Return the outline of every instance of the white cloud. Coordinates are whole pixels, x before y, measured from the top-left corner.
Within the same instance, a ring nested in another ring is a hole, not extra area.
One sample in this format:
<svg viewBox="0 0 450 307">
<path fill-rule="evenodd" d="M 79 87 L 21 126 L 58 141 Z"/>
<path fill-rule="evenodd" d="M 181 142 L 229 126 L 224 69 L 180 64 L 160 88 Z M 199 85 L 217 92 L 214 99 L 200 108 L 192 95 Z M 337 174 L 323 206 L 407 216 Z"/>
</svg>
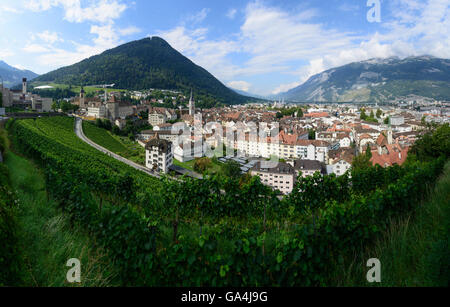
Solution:
<svg viewBox="0 0 450 307">
<path fill-rule="evenodd" d="M 63 7 L 65 14 L 65 19 L 70 22 L 80 23 L 86 21 L 104 23 L 109 23 L 120 17 L 122 13 L 126 10 L 127 6 L 119 0 L 96 0 L 90 2 L 89 6 L 83 7 L 82 8 L 80 0 L 29 0 L 25 3 L 25 7 L 36 12 L 49 10 L 53 7 Z"/>
<path fill-rule="evenodd" d="M 240 48 L 236 41 L 228 40 L 207 40 L 206 35 L 209 29 L 203 28 L 199 28 L 191 30 L 183 26 L 179 26 L 169 31 L 160 31 L 156 34 L 162 37 L 174 48 L 188 57 L 197 64 L 212 72 L 217 77 L 225 79 L 225 80 L 230 78 L 238 68 L 231 63 L 227 56 L 233 52 L 237 52 Z"/>
<path fill-rule="evenodd" d="M 285 92 L 302 84 L 300 83 L 302 82 L 292 82 L 294 83 L 283 84 L 279 86 L 272 91 L 272 94 L 275 95 Z"/>
<path fill-rule="evenodd" d="M 243 91 L 248 92 L 251 86 L 251 84 L 245 81 L 231 81 L 227 83 L 228 86 L 234 89 L 240 90 Z"/>
<path fill-rule="evenodd" d="M 2 6 L 0 9 L 0 11 L 16 14 L 20 14 L 21 12 L 17 9 L 13 7 L 7 6 Z"/>
<path fill-rule="evenodd" d="M 26 3 L 26 8 L 37 12 L 49 10 L 54 7 L 60 7 L 64 9 L 64 19 L 73 23 L 91 22 L 90 32 L 93 36 L 91 44 L 70 41 L 71 45 L 70 49 L 65 49 L 56 45 L 56 43 L 65 41 L 55 32 L 45 31 L 41 33 L 31 35 L 32 40 L 38 38 L 47 44 L 28 44 L 22 49 L 26 52 L 31 53 L 40 53 L 35 60 L 41 65 L 52 69 L 73 64 L 91 56 L 98 54 L 108 49 L 113 48 L 122 43 L 120 37 L 138 33 L 142 30 L 134 26 L 130 26 L 125 28 L 118 28 L 114 25 L 115 19 L 119 18 L 127 7 L 122 0 L 90 0 L 87 5 L 83 6 L 80 0 L 28 0 Z"/>
<path fill-rule="evenodd" d="M 39 33 L 36 34 L 37 38 L 38 37 L 45 42 L 50 44 L 54 44 L 56 42 L 62 42 L 63 40 L 63 39 L 59 37 L 59 34 L 55 32 L 51 32 L 47 30 L 46 31 Z"/>
<path fill-rule="evenodd" d="M 47 47 L 42 45 L 36 44 L 27 44 L 22 50 L 28 53 L 44 53 L 52 51 Z"/>
<path fill-rule="evenodd" d="M 10 49 L 0 49 L 0 59 L 10 57 L 14 55 L 14 51 L 13 53 Z"/>
<path fill-rule="evenodd" d="M 139 33 L 141 32 L 141 29 L 138 28 L 134 26 L 130 26 L 130 27 L 119 29 L 118 31 L 121 36 L 126 36 Z"/>
<path fill-rule="evenodd" d="M 238 33 L 234 33 L 225 38 L 208 38 L 208 27 L 198 25 L 208 17 L 209 9 L 205 8 L 193 15 L 187 16 L 181 24 L 173 28 L 155 33 L 167 40 L 173 47 L 187 56 L 197 64 L 205 68 L 227 84 L 244 79 L 243 77 L 270 73 L 295 75 L 293 82 L 260 89 L 260 94 L 279 93 L 301 84 L 311 76 L 333 67 L 371 58 L 395 56 L 404 57 L 412 55 L 428 54 L 440 57 L 450 58 L 450 16 L 448 0 L 400 0 L 384 1 L 385 10 L 390 12 L 391 16 L 384 16 L 377 32 L 362 35 L 358 32 L 341 31 L 334 29 L 313 19 L 319 15 L 316 10 L 303 6 L 300 11 L 288 11 L 257 0 L 248 4 L 244 12 L 244 20 Z M 72 22 L 90 21 L 100 24 L 92 27 L 90 33 L 95 35 L 92 45 L 76 44 L 73 52 L 54 48 L 44 59 L 53 64 L 60 63 L 66 65 L 64 55 L 72 62 L 103 51 L 120 43 L 120 36 L 138 33 L 139 29 L 132 26 L 124 29 L 117 29 L 113 23 L 127 7 L 122 0 L 92 0 L 88 6 L 82 7 L 79 0 L 28 0 L 28 8 L 35 10 L 47 10 L 58 5 L 65 10 L 65 19 Z M 239 66 L 230 59 L 233 53 L 241 54 Z M 356 9 L 356 5 L 343 5 L 337 9 L 350 11 Z M 226 15 L 233 19 L 238 12 L 234 9 L 230 9 Z M 251 91 L 258 90 L 254 83 Z"/>
<path fill-rule="evenodd" d="M 207 8 L 204 8 L 196 14 L 190 15 L 186 18 L 186 22 L 190 24 L 196 24 L 200 23 L 205 20 L 208 15 L 210 11 L 211 10 Z"/>
<path fill-rule="evenodd" d="M 227 12 L 226 17 L 228 17 L 230 19 L 234 19 L 237 12 L 237 10 L 233 8 L 231 9 Z"/>
</svg>

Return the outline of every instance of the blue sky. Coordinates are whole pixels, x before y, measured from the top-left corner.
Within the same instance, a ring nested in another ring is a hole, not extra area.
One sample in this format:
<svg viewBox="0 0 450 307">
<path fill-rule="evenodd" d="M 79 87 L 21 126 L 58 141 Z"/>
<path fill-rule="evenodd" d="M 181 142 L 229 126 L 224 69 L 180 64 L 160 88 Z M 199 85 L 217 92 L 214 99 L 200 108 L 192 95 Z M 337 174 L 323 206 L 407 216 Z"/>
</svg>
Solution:
<svg viewBox="0 0 450 307">
<path fill-rule="evenodd" d="M 407 56 L 427 54 L 450 59 L 450 0 L 306 0 L 248 0 L 167 0 L 163 1 L 143 0 L 128 1 L 118 0 L 0 0 L 0 59 L 11 65 L 43 73 L 71 64 L 126 42 L 154 35 L 163 37 L 176 49 L 213 74 L 224 83 L 231 87 L 257 94 L 276 94 L 301 84 L 312 75 L 333 67 L 376 57 Z M 369 10 L 377 6 L 380 2 L 381 22 L 368 22 L 367 15 Z"/>
</svg>

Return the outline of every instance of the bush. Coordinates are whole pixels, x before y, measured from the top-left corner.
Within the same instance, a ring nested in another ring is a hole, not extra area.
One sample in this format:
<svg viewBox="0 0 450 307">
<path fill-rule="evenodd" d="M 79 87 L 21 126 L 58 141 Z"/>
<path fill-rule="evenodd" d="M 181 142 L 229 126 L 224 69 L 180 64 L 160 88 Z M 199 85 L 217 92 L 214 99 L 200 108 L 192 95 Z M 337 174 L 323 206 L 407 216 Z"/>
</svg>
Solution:
<svg viewBox="0 0 450 307">
<path fill-rule="evenodd" d="M 201 173 L 203 173 L 207 171 L 212 165 L 212 160 L 206 157 L 204 158 L 196 159 L 194 165 L 194 171 Z"/>
<path fill-rule="evenodd" d="M 4 165 L 0 163 L 0 243 L 0 286 L 16 286 L 20 284 L 22 263 L 18 246 L 17 224 L 15 216 L 16 208 L 16 198 L 9 181 L 8 171 Z"/>
</svg>

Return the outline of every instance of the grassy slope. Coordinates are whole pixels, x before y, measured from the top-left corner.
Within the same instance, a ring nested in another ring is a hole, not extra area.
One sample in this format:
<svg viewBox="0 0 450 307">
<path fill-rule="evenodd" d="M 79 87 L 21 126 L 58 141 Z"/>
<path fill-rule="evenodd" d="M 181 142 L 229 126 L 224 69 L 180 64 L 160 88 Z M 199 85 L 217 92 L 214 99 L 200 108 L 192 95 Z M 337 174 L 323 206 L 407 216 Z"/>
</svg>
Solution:
<svg viewBox="0 0 450 307">
<path fill-rule="evenodd" d="M 145 149 L 136 142 L 132 142 L 126 139 L 112 134 L 106 130 L 98 127 L 91 123 L 83 122 L 83 130 L 86 136 L 91 140 L 101 146 L 132 161 L 140 164 L 144 165 L 145 161 Z"/>
<path fill-rule="evenodd" d="M 66 281 L 66 275 L 68 268 L 65 263 L 71 258 L 78 258 L 81 262 L 81 273 L 82 283 L 76 286 L 109 286 L 114 285 L 113 279 L 116 274 L 113 267 L 108 263 L 108 258 L 104 251 L 94 248 L 95 242 L 80 228 L 70 225 L 69 217 L 60 212 L 54 200 L 47 201 L 44 178 L 38 169 L 29 161 L 9 151 L 6 156 L 6 165 L 10 169 L 12 185 L 17 191 L 20 207 L 18 218 L 19 224 L 19 238 L 25 261 L 24 286 L 71 286 Z"/>
<path fill-rule="evenodd" d="M 344 270 L 336 271 L 335 284 L 342 286 L 371 286 L 366 280 L 367 269 L 366 261 L 371 258 L 378 258 L 381 262 L 381 283 L 372 286 L 394 287 L 409 287 L 424 286 L 428 287 L 441 286 L 448 286 L 450 274 L 450 254 L 449 245 L 450 235 L 449 231 L 450 213 L 450 161 L 446 166 L 442 177 L 428 198 L 416 212 L 399 220 L 392 221 L 388 232 L 362 255 L 357 256 L 351 264 L 344 266 Z"/>
</svg>

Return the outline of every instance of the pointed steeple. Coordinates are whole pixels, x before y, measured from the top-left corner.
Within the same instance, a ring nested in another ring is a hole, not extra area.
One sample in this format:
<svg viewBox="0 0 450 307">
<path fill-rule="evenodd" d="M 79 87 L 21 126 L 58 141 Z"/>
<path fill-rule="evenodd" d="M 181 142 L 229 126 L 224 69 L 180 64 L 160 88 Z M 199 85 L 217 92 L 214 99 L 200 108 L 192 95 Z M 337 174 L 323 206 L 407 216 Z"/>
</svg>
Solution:
<svg viewBox="0 0 450 307">
<path fill-rule="evenodd" d="M 193 92 L 191 88 L 191 94 L 189 102 L 189 114 L 190 116 L 194 116 L 195 114 L 195 103 L 193 97 Z"/>
</svg>

